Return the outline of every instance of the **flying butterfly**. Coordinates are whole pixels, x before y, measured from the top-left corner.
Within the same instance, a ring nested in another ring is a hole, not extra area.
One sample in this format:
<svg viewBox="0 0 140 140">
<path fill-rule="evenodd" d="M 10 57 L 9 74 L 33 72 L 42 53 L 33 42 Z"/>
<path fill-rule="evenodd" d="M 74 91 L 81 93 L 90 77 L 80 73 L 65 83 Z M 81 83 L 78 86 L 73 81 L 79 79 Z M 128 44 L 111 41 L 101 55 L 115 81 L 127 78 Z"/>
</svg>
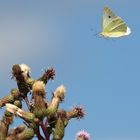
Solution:
<svg viewBox="0 0 140 140">
<path fill-rule="evenodd" d="M 102 27 L 102 32 L 99 34 L 102 35 L 104 37 L 116 38 L 119 37 L 125 36 L 130 34 L 131 32 L 131 30 L 122 19 L 123 18 L 118 17 L 120 16 L 115 15 L 113 11 L 109 8 L 108 7 L 104 7 L 103 12 Z"/>
</svg>

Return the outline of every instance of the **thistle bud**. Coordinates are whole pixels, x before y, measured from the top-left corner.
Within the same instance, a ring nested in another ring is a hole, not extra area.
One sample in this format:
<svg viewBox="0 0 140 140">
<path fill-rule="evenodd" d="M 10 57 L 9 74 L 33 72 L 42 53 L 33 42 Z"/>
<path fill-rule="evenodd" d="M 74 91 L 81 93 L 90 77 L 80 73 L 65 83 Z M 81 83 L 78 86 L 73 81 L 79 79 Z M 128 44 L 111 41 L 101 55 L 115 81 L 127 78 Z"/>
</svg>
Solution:
<svg viewBox="0 0 140 140">
<path fill-rule="evenodd" d="M 17 138 L 20 140 L 27 140 L 28 138 L 28 140 L 33 138 L 34 136 L 34 130 L 30 128 L 26 128 L 26 129 L 17 135 Z"/>
<path fill-rule="evenodd" d="M 19 126 L 10 130 L 8 135 L 11 136 L 9 135 L 14 135 L 20 133 L 24 130 L 25 130 L 26 126 L 25 128 L 25 124 L 24 126 L 23 124 Z"/>
<path fill-rule="evenodd" d="M 28 140 L 33 138 L 34 136 L 34 130 L 30 128 L 26 128 L 25 130 L 25 126 L 22 125 L 18 127 L 11 132 L 6 139 L 7 140 L 16 140 L 14 139 L 21 140 L 27 140 L 28 138 Z"/>
<path fill-rule="evenodd" d="M 29 112 L 25 112 L 25 111 L 12 104 L 6 104 L 6 110 L 12 113 L 13 114 L 17 115 L 27 121 L 32 122 L 36 121 L 35 115 L 34 114 Z"/>
<path fill-rule="evenodd" d="M 50 80 L 53 80 L 55 75 L 55 70 L 52 68 L 47 69 L 49 70 L 45 70 L 45 73 L 37 80 L 43 81 L 45 84 L 49 81 L 48 80 L 52 79 Z"/>
<path fill-rule="evenodd" d="M 33 108 L 33 113 L 34 113 L 36 117 L 41 119 L 46 116 L 46 103 L 44 99 L 46 93 L 45 92 L 45 85 L 43 81 L 37 81 L 33 84 L 32 88 L 32 92 L 33 94 L 32 99 L 34 103 Z"/>
<path fill-rule="evenodd" d="M 23 95 L 23 97 L 27 95 L 27 94 L 30 90 L 30 86 L 27 82 L 28 78 L 30 78 L 29 72 L 30 74 L 30 69 L 27 65 L 23 64 L 20 65 L 16 64 L 17 65 L 13 65 L 12 70 L 13 77 L 15 77 L 15 79 L 16 79 L 19 90 Z"/>
<path fill-rule="evenodd" d="M 22 74 L 22 71 L 20 65 L 16 64 L 14 66 L 13 64 L 12 71 L 13 77 L 17 77 Z"/>
<path fill-rule="evenodd" d="M 45 95 L 45 84 L 41 81 L 37 81 L 33 84 L 32 88 L 33 96 L 39 95 L 40 96 L 44 97 Z"/>
<path fill-rule="evenodd" d="M 14 102 L 14 98 L 11 94 L 7 96 L 6 96 L 1 99 L 0 100 L 0 107 L 6 106 L 4 105 L 7 103 L 13 103 Z"/>
<path fill-rule="evenodd" d="M 53 139 L 51 140 L 62 140 L 63 136 L 64 138 L 64 131 L 65 133 L 64 129 L 65 131 L 65 125 L 62 119 L 60 118 L 59 117 L 56 123 L 55 128 L 55 129 L 53 133 Z"/>
<path fill-rule="evenodd" d="M 22 108 L 22 102 L 19 100 L 15 100 L 14 103 L 14 105 L 20 108 Z"/>
<path fill-rule="evenodd" d="M 75 106 L 73 109 L 67 112 L 67 117 L 68 119 L 75 118 L 80 119 L 84 117 L 85 115 L 85 114 L 84 110 L 82 106 Z"/>
<path fill-rule="evenodd" d="M 56 112 L 58 108 L 60 102 L 62 102 L 64 98 L 65 94 L 66 91 L 64 86 L 62 85 L 58 87 L 55 91 L 53 95 L 53 96 L 52 100 L 47 109 L 47 115 L 50 116 L 54 115 Z"/>
<path fill-rule="evenodd" d="M 63 101 L 66 91 L 65 87 L 62 85 L 60 86 L 55 90 L 54 95 L 56 97 L 60 99 L 60 101 Z"/>
<path fill-rule="evenodd" d="M 7 111 L 5 111 L 4 115 L 1 121 L 0 122 L 0 140 L 4 140 L 6 137 L 8 133 L 9 126 L 13 121 L 13 115 Z"/>
</svg>

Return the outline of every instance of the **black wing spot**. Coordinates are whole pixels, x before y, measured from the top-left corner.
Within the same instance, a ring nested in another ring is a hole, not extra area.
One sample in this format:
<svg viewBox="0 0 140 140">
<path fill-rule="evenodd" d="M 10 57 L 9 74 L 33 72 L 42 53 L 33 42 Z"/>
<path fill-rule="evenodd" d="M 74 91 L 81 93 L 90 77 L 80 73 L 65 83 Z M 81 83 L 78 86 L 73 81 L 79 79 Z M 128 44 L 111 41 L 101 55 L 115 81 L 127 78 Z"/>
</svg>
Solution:
<svg viewBox="0 0 140 140">
<path fill-rule="evenodd" d="M 111 18 L 110 14 L 108 17 L 109 18 Z"/>
</svg>

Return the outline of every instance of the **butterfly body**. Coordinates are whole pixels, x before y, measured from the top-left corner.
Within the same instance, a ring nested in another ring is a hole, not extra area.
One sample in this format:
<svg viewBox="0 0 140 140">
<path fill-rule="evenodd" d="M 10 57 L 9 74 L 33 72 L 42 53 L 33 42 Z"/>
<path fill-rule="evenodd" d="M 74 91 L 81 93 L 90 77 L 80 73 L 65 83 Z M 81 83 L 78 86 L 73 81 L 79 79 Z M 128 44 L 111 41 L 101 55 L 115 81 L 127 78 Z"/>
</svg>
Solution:
<svg viewBox="0 0 140 140">
<path fill-rule="evenodd" d="M 100 34 L 101 36 L 106 37 L 120 37 L 128 35 L 132 32 L 131 31 L 130 29 L 126 24 L 120 17 L 115 15 L 108 7 L 104 7 L 103 16 L 102 28 L 102 32 Z"/>
</svg>

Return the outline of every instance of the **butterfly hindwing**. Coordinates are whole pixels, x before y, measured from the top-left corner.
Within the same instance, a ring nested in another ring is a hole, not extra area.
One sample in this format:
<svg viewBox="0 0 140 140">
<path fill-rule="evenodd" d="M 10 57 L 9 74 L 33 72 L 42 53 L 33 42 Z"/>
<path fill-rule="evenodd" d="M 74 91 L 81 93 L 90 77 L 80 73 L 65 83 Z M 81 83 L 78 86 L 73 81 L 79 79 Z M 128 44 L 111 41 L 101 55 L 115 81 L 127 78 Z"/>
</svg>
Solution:
<svg viewBox="0 0 140 140">
<path fill-rule="evenodd" d="M 117 17 L 111 21 L 108 25 L 109 26 L 105 26 L 107 27 L 103 30 L 106 32 L 126 32 L 127 30 L 127 26 L 126 25 L 121 18 Z"/>
</svg>

